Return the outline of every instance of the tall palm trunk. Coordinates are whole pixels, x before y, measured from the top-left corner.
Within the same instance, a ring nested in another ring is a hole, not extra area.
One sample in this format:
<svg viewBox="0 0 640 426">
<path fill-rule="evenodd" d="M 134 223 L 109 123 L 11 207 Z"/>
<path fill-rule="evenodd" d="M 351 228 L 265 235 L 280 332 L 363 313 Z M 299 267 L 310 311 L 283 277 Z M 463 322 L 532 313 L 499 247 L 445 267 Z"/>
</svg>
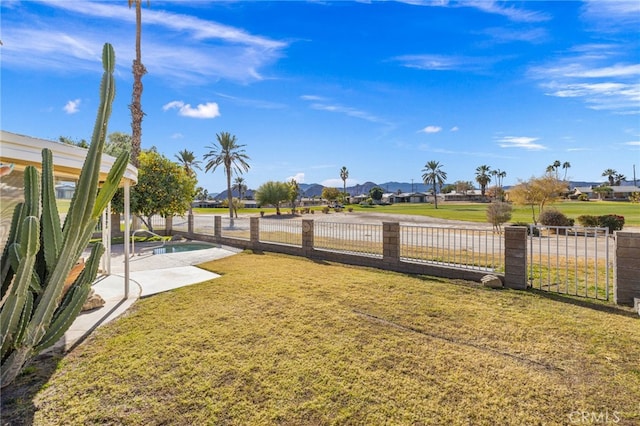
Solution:
<svg viewBox="0 0 640 426">
<path fill-rule="evenodd" d="M 233 211 L 234 213 L 233 204 L 233 196 L 231 186 L 231 173 L 232 171 L 230 163 L 229 165 L 225 166 L 226 170 L 227 184 L 227 188 L 228 200 L 230 220 L 230 227 L 234 228 L 234 218 Z"/>
<path fill-rule="evenodd" d="M 132 115 L 132 138 L 131 161 L 136 168 L 139 164 L 138 159 L 140 152 L 141 144 L 142 122 L 144 115 L 141 104 L 141 98 L 143 90 L 142 77 L 147 72 L 141 60 L 141 4 L 142 0 L 135 1 L 136 13 L 136 57 L 133 63 L 132 69 L 134 78 L 132 97 L 132 102 L 129 107 Z"/>
</svg>

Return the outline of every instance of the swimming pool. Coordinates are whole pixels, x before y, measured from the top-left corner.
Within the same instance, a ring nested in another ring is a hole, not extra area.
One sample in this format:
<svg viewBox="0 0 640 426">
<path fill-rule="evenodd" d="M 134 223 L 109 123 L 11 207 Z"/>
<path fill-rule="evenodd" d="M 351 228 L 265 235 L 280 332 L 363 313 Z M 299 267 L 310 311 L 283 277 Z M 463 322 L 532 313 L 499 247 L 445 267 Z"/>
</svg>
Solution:
<svg viewBox="0 0 640 426">
<path fill-rule="evenodd" d="M 160 247 L 153 249 L 153 255 L 160 254 L 176 253 L 193 251 L 214 248 L 218 246 L 214 244 L 189 242 L 187 243 L 180 243 L 170 244 Z"/>
</svg>

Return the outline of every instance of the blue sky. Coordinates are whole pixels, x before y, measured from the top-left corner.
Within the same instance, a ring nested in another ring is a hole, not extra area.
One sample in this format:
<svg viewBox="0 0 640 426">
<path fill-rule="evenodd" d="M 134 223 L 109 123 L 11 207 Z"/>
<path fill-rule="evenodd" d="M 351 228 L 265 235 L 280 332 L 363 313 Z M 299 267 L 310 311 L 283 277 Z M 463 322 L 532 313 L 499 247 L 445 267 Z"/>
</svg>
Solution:
<svg viewBox="0 0 640 426">
<path fill-rule="evenodd" d="M 369 2 L 286 1 L 274 2 L 152 1 L 143 7 L 142 59 L 149 72 L 143 79 L 143 148 L 155 147 L 170 158 L 185 147 L 201 158 L 220 131 L 234 133 L 250 157 L 251 170 L 243 176 L 251 189 L 269 180 L 290 180 L 342 187 L 338 170 L 345 165 L 351 173 L 347 185 L 388 181 L 419 182 L 426 161 L 440 161 L 450 181 L 474 179 L 474 168 L 484 164 L 507 172 L 506 186 L 542 173 L 555 160 L 570 162 L 569 179 L 603 182 L 602 171 L 610 167 L 632 179 L 634 164 L 640 169 L 640 1 L 539 2 L 443 1 Z M 46 139 L 90 137 L 97 107 L 102 43 L 113 43 L 117 57 L 117 94 L 109 130 L 130 132 L 131 65 L 134 54 L 135 14 L 125 0 L 100 2 L 51 0 L 22 2 L 3 0 L 1 4 L 1 129 Z M 211 173 L 199 172 L 199 185 L 218 193 L 226 187 L 222 170 Z"/>
</svg>

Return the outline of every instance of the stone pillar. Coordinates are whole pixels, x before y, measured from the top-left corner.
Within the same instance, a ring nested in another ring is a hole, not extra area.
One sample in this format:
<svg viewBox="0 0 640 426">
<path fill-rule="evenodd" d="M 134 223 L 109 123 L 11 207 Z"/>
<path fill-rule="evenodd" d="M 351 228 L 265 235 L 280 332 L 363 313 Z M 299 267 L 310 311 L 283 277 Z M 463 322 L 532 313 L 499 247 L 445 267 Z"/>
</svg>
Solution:
<svg viewBox="0 0 640 426">
<path fill-rule="evenodd" d="M 527 234 L 528 228 L 523 226 L 509 226 L 504 228 L 505 232 L 504 236 L 505 242 L 505 287 L 513 289 L 527 289 L 528 282 L 527 277 L 527 240 L 528 242 Z"/>
<path fill-rule="evenodd" d="M 314 221 L 305 219 L 302 222 L 302 249 L 304 257 L 309 257 L 313 251 L 314 247 Z"/>
<path fill-rule="evenodd" d="M 253 247 L 256 248 L 259 243 L 259 222 L 260 218 L 256 217 L 250 217 L 250 240 Z"/>
<path fill-rule="evenodd" d="M 389 264 L 397 265 L 400 261 L 400 225 L 396 222 L 383 222 L 383 262 Z"/>
<path fill-rule="evenodd" d="M 640 298 L 640 233 L 615 231 L 614 233 L 616 245 L 615 252 L 614 281 L 614 300 L 616 304 L 634 306 L 634 298 Z"/>
<path fill-rule="evenodd" d="M 167 236 L 171 236 L 172 234 L 172 228 L 173 220 L 173 216 L 168 216 L 166 217 L 165 218 L 165 235 Z"/>
<path fill-rule="evenodd" d="M 215 237 L 218 242 L 222 235 L 221 231 L 222 229 L 222 225 L 221 216 L 214 216 L 214 235 Z"/>
</svg>

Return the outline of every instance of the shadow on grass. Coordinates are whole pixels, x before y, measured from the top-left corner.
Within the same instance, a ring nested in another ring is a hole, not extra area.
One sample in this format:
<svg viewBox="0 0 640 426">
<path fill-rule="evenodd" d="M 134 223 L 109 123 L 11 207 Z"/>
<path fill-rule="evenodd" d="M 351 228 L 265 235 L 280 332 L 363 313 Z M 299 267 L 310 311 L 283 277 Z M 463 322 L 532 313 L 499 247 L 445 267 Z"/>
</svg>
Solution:
<svg viewBox="0 0 640 426">
<path fill-rule="evenodd" d="M 63 357 L 62 349 L 57 349 L 40 355 L 30 361 L 23 371 L 11 384 L 4 388 L 2 388 L 1 401 L 2 425 L 9 425 L 13 426 L 30 425 L 34 424 L 34 415 L 37 410 L 33 402 L 36 395 L 46 384 L 57 368 L 59 362 Z"/>
<path fill-rule="evenodd" d="M 640 320 L 640 316 L 629 307 L 610 304 L 609 302 L 586 299 L 584 299 L 558 293 L 552 293 L 536 289 L 528 289 L 527 291 L 541 297 L 555 301 L 585 308 L 596 310 L 602 312 L 628 317 L 634 317 Z"/>
</svg>

